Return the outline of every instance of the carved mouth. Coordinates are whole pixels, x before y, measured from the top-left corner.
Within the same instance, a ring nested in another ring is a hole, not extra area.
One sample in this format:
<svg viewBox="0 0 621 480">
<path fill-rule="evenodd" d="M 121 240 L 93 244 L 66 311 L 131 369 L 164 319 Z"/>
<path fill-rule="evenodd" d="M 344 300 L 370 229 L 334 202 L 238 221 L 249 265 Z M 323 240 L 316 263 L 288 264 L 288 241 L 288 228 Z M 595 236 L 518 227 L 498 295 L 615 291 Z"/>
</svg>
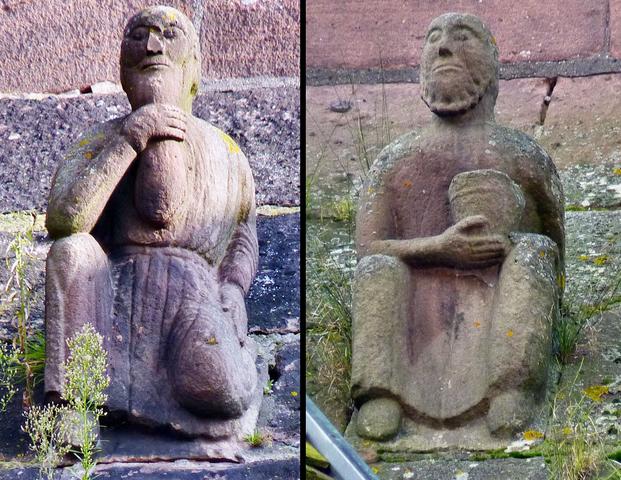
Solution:
<svg viewBox="0 0 621 480">
<path fill-rule="evenodd" d="M 142 64 L 140 68 L 141 71 L 153 69 L 156 70 L 166 68 L 170 68 L 170 65 L 167 63 L 159 61 L 150 61 Z"/>
<path fill-rule="evenodd" d="M 432 72 L 436 73 L 452 71 L 460 72 L 464 69 L 460 66 L 455 64 L 442 64 L 433 68 Z"/>
</svg>

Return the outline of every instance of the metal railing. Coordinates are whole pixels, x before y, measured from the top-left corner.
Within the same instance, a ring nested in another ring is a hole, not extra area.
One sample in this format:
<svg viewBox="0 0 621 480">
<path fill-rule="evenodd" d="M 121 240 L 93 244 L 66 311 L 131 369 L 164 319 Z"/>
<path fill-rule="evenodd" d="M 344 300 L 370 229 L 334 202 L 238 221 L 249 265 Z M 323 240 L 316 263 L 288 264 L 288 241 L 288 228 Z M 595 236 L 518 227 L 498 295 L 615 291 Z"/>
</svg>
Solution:
<svg viewBox="0 0 621 480">
<path fill-rule="evenodd" d="M 352 447 L 343 437 L 310 398 L 306 395 L 306 437 L 315 448 L 329 461 L 331 470 L 338 480 L 380 480 L 360 457 Z"/>
</svg>

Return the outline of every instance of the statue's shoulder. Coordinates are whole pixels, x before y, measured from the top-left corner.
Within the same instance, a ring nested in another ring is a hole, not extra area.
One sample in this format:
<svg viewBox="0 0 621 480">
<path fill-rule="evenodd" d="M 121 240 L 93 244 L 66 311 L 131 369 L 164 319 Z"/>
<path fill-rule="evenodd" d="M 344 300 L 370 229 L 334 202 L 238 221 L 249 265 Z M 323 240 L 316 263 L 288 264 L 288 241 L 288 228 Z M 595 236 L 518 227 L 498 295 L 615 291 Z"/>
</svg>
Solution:
<svg viewBox="0 0 621 480">
<path fill-rule="evenodd" d="M 378 181 L 395 166 L 399 160 L 408 157 L 420 147 L 421 134 L 420 130 L 413 130 L 399 137 L 382 149 L 382 150 L 371 166 L 369 173 L 369 178 Z"/>
<path fill-rule="evenodd" d="M 245 156 L 238 145 L 227 133 L 208 122 L 198 117 L 192 117 L 195 124 L 201 133 L 206 142 L 220 152 L 224 153 L 228 153 L 228 156 L 234 156 L 245 160 Z"/>
<path fill-rule="evenodd" d="M 550 156 L 545 150 L 537 141 L 527 134 L 519 130 L 496 124 L 491 132 L 491 141 L 495 143 L 497 148 L 504 153 L 526 165 L 533 167 L 539 170 L 543 169 L 550 174 L 554 176 L 558 175 L 554 164 Z"/>
<path fill-rule="evenodd" d="M 120 117 L 104 122 L 97 123 L 82 131 L 74 142 L 67 151 L 65 155 L 65 160 L 70 161 L 77 158 L 89 160 L 101 152 L 108 142 L 117 136 L 121 129 L 123 121 L 125 117 Z"/>
</svg>

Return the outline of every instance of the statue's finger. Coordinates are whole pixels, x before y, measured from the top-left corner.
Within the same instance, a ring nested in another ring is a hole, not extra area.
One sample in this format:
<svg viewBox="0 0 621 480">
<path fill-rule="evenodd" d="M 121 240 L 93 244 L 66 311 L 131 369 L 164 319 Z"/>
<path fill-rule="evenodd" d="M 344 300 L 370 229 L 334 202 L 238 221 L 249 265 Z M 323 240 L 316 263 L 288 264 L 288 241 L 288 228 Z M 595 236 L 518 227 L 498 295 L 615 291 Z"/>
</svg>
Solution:
<svg viewBox="0 0 621 480">
<path fill-rule="evenodd" d="M 462 220 L 457 224 L 461 231 L 467 230 L 489 226 L 489 221 L 485 216 L 481 215 L 475 215 L 466 218 Z"/>
</svg>

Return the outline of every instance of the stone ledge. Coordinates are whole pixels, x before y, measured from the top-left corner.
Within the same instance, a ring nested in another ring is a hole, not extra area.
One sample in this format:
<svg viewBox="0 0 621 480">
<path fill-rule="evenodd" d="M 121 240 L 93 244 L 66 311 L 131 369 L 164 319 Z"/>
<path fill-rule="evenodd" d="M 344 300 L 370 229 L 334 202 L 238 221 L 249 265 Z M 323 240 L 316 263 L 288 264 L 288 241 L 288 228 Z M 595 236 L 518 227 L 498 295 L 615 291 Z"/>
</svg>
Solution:
<svg viewBox="0 0 621 480">
<path fill-rule="evenodd" d="M 44 211 L 52 176 L 60 159 L 83 131 L 93 124 L 121 116 L 129 112 L 129 105 L 124 94 L 112 95 L 95 95 L 89 94 L 71 98 L 48 97 L 39 101 L 5 98 L 0 100 L 0 174 L 0 212 L 33 209 Z M 231 135 L 248 157 L 254 174 L 258 205 L 269 204 L 290 206 L 299 204 L 300 128 L 299 124 L 300 110 L 299 89 L 290 87 L 274 89 L 264 88 L 223 92 L 207 92 L 198 96 L 194 105 L 194 114 L 208 121 Z"/>
</svg>

